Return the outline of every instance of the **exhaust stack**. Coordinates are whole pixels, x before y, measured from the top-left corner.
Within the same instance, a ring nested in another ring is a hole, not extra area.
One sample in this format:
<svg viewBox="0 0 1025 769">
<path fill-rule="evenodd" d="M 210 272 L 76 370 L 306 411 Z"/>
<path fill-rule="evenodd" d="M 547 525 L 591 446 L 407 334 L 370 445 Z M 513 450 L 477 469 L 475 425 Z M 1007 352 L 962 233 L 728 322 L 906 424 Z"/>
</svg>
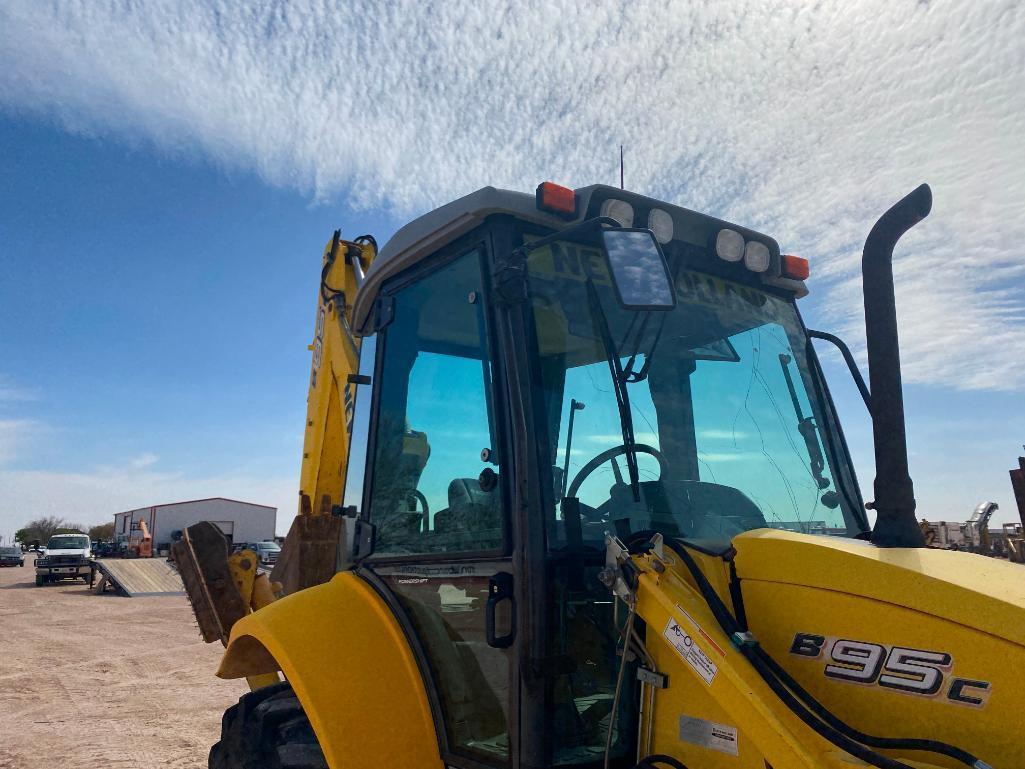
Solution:
<svg viewBox="0 0 1025 769">
<path fill-rule="evenodd" d="M 892 263 L 894 246 L 904 233 L 927 216 L 931 210 L 932 196 L 929 185 L 923 184 L 893 206 L 875 223 L 866 240 L 863 253 L 863 285 L 876 471 L 874 488 L 877 519 L 872 534 L 872 542 L 881 547 L 922 547 L 925 543 L 915 515 L 916 506 L 912 481 L 909 475 Z"/>
</svg>

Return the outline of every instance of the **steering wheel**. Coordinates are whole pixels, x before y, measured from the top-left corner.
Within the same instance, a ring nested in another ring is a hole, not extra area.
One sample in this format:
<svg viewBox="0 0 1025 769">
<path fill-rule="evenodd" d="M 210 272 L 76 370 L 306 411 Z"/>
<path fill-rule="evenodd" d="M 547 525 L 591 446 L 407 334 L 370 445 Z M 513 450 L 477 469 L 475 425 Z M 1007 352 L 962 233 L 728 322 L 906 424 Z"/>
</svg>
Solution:
<svg viewBox="0 0 1025 769">
<path fill-rule="evenodd" d="M 575 476 L 566 493 L 565 497 L 575 497 L 584 480 L 596 469 L 604 463 L 628 452 L 629 448 L 625 444 L 603 451 L 586 463 Z M 635 452 L 648 454 L 656 458 L 660 466 L 660 478 L 667 473 L 668 464 L 664 457 L 658 449 L 645 444 L 633 444 L 632 448 Z M 618 479 L 618 468 L 616 474 Z"/>
</svg>

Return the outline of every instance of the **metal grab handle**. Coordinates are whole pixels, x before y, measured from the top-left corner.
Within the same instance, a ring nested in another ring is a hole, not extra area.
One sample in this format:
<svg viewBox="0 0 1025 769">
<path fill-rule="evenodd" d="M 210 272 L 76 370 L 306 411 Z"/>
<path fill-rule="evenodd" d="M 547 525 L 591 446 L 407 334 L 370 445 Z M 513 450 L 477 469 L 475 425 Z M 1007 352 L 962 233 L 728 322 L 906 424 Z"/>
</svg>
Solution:
<svg viewBox="0 0 1025 769">
<path fill-rule="evenodd" d="M 486 638 L 488 645 L 494 648 L 508 648 L 514 643 L 516 631 L 516 606 L 513 594 L 513 575 L 506 572 L 498 572 L 490 578 L 488 588 L 488 597 L 485 607 L 485 620 Z M 502 636 L 496 636 L 496 607 L 504 600 L 510 601 L 510 629 L 508 633 Z"/>
</svg>

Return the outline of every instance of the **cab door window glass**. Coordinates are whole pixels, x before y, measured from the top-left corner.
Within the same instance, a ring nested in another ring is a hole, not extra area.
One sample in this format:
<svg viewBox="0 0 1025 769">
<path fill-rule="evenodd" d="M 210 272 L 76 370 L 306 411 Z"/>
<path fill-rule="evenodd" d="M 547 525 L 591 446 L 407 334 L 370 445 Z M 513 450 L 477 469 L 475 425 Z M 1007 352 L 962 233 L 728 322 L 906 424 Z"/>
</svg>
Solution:
<svg viewBox="0 0 1025 769">
<path fill-rule="evenodd" d="M 484 336 L 484 313 L 479 252 L 470 252 L 394 294 L 394 319 L 383 332 L 384 356 L 381 373 L 370 512 L 377 531 L 375 556 L 497 551 L 502 547 L 504 520 L 498 479 L 500 472 L 492 427 L 491 368 Z"/>
<path fill-rule="evenodd" d="M 492 583 L 497 573 L 510 571 L 510 565 L 503 563 L 462 563 L 449 565 L 410 565 L 377 567 L 375 571 L 393 591 L 415 629 L 417 638 L 430 662 L 436 688 L 444 713 L 444 727 L 449 749 L 491 765 L 507 764 L 509 755 L 508 714 L 511 700 L 510 677 L 510 649 L 491 646 L 486 632 L 487 608 Z M 498 616 L 498 633 L 503 634 L 510 629 L 511 616 Z M 496 609 L 500 613 L 509 606 L 501 603 Z"/>
</svg>

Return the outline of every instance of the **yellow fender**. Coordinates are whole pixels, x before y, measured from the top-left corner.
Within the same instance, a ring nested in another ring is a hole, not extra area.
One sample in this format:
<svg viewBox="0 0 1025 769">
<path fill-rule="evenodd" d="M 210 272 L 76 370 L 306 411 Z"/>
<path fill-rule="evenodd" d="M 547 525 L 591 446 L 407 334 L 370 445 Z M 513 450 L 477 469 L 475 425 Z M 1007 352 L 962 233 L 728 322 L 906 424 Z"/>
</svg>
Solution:
<svg viewBox="0 0 1025 769">
<path fill-rule="evenodd" d="M 372 765 L 384 769 L 442 769 L 443 765 L 423 679 L 405 637 L 391 610 L 366 582 L 351 573 L 340 573 L 327 583 L 297 592 L 244 617 L 235 624 L 217 675 L 229 679 L 281 670 L 292 686 L 309 719 L 331 769 L 355 769 Z"/>
</svg>

